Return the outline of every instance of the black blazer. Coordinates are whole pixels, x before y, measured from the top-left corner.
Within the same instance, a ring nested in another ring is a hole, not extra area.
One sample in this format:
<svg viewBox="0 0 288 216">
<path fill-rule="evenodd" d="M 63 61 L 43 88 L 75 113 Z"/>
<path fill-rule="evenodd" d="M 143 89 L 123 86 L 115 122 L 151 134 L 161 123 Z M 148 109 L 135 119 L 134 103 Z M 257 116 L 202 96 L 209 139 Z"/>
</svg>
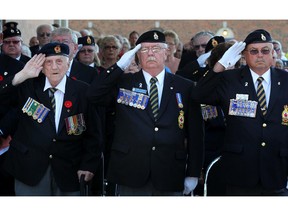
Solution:
<svg viewBox="0 0 288 216">
<path fill-rule="evenodd" d="M 166 191 L 179 191 L 183 190 L 184 180 L 185 176 L 199 177 L 201 171 L 203 159 L 203 125 L 200 108 L 199 104 L 192 103 L 191 96 L 193 89 L 193 83 L 179 76 L 166 72 L 165 76 L 163 92 L 160 109 L 158 115 L 159 119 L 155 123 L 149 103 L 145 110 L 136 108 L 116 102 L 116 97 L 120 87 L 132 91 L 133 88 L 139 88 L 146 92 L 147 88 L 142 70 L 134 74 L 124 74 L 122 70 L 115 65 L 109 69 L 104 77 L 100 76 L 91 86 L 88 92 L 88 97 L 91 102 L 102 105 L 113 101 L 116 105 L 115 130 L 107 176 L 109 181 L 122 185 L 133 187 L 139 187 L 144 185 L 150 177 L 156 189 Z M 180 114 L 180 110 L 184 111 L 185 124 L 182 130 L 179 126 L 178 118 Z M 184 104 L 183 109 L 179 108 L 176 98 L 176 93 L 180 93 Z"/>
<path fill-rule="evenodd" d="M 93 68 L 78 61 L 74 59 L 72 64 L 70 73 L 69 77 L 76 80 L 80 80 L 89 84 L 91 84 L 95 77 L 97 76 L 98 72 L 96 68 Z"/>
<path fill-rule="evenodd" d="M 87 84 L 67 78 L 66 89 L 64 97 L 62 110 L 57 134 L 55 130 L 54 116 L 51 111 L 43 122 L 39 123 L 30 116 L 23 112 L 19 117 L 17 128 L 10 145 L 5 163 L 6 170 L 17 179 L 28 185 L 32 186 L 37 184 L 43 176 L 50 164 L 58 187 L 63 191 L 74 191 L 79 190 L 79 181 L 77 175 L 77 170 L 81 169 L 90 171 L 95 173 L 100 157 L 100 150 L 98 138 L 99 132 L 98 123 L 99 119 L 96 112 L 88 103 L 86 99 Z M 48 91 L 43 92 L 45 81 L 44 75 L 41 75 L 37 78 L 28 80 L 21 84 L 17 88 L 17 98 L 18 110 L 21 110 L 29 96 L 52 110 L 50 100 L 48 95 Z M 83 112 L 87 129 L 80 135 L 68 135 L 64 119 Z M 11 86 L 12 77 L 8 82 L 1 86 L 0 95 L 1 101 L 6 100 L 12 102 L 10 98 L 10 90 L 17 87 Z M 72 105 L 70 108 L 65 105 L 65 101 L 71 101 Z"/>
<path fill-rule="evenodd" d="M 249 100 L 257 101 L 257 97 L 251 74 L 248 66 L 238 69 L 225 71 L 217 74 L 210 70 L 203 79 L 198 82 L 196 89 L 193 94 L 193 98 L 202 103 L 221 105 L 225 115 L 227 124 L 223 151 L 221 159 L 225 169 L 226 180 L 228 184 L 247 187 L 261 183 L 264 188 L 275 190 L 285 188 L 287 183 L 288 169 L 288 133 L 287 116 L 287 109 L 284 108 L 288 105 L 288 72 L 271 67 L 271 91 L 267 114 L 263 116 L 258 105 L 255 119 L 254 118 L 229 115 L 229 109 L 230 99 L 235 99 L 237 94 L 244 94 L 249 96 Z"/>
</svg>

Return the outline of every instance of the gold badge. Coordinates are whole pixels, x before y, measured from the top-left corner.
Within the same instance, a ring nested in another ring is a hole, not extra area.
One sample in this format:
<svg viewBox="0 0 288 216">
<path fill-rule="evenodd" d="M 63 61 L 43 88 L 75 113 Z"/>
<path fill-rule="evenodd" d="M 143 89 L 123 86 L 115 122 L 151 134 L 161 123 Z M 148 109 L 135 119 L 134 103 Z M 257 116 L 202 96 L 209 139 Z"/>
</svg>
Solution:
<svg viewBox="0 0 288 216">
<path fill-rule="evenodd" d="M 264 41 L 266 41 L 266 37 L 262 34 L 261 35 L 261 39 Z"/>
<path fill-rule="evenodd" d="M 212 39 L 212 46 L 215 47 L 219 44 L 218 43 L 215 39 Z"/>
<path fill-rule="evenodd" d="M 55 53 L 60 53 L 61 51 L 60 45 L 57 45 L 54 49 Z"/>
<path fill-rule="evenodd" d="M 179 113 L 178 120 L 178 125 L 180 129 L 183 129 L 184 125 L 184 111 L 181 110 Z"/>
<path fill-rule="evenodd" d="M 154 33 L 154 39 L 157 40 L 159 39 L 159 37 L 155 31 Z"/>
<path fill-rule="evenodd" d="M 284 105 L 284 109 L 282 113 L 282 125 L 288 126 L 288 105 Z"/>
<path fill-rule="evenodd" d="M 87 40 L 87 44 L 91 44 L 92 42 L 90 37 L 88 35 Z"/>
</svg>

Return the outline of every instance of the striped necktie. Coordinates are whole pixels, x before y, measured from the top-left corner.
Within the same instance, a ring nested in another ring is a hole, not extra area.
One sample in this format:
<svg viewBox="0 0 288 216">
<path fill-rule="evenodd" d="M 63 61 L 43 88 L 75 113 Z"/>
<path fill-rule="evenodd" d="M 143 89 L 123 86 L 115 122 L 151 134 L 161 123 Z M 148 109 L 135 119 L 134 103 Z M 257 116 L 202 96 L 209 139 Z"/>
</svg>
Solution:
<svg viewBox="0 0 288 216">
<path fill-rule="evenodd" d="M 257 94 L 259 105 L 261 109 L 263 115 L 265 115 L 267 113 L 266 98 L 265 93 L 262 82 L 265 79 L 262 77 L 260 77 L 256 80 L 258 81 Z"/>
<path fill-rule="evenodd" d="M 158 105 L 158 89 L 156 84 L 157 80 L 157 78 L 156 77 L 152 77 L 150 80 L 150 103 L 152 110 L 153 115 L 155 119 L 156 120 L 158 113 L 159 110 Z"/>
<path fill-rule="evenodd" d="M 51 88 L 53 87 L 49 88 L 50 95 L 49 93 L 49 95 L 51 103 L 52 108 L 55 114 L 55 112 L 56 106 L 54 94 L 57 90 L 57 88 Z"/>
</svg>

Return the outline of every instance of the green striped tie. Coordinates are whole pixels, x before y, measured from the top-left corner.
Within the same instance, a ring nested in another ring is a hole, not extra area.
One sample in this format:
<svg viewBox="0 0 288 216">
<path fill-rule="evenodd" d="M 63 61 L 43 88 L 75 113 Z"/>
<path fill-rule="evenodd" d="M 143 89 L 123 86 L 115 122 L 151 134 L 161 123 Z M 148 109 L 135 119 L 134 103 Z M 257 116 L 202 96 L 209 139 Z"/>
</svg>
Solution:
<svg viewBox="0 0 288 216">
<path fill-rule="evenodd" d="M 57 88 L 49 88 L 50 95 L 49 93 L 50 97 L 49 95 L 51 101 L 51 105 L 54 112 L 55 114 L 55 110 L 56 106 L 54 94 L 57 90 Z"/>
<path fill-rule="evenodd" d="M 156 120 L 158 113 L 159 110 L 158 105 L 159 107 L 158 102 L 158 89 L 156 84 L 157 80 L 157 78 L 156 77 L 152 77 L 150 80 L 150 102 L 152 110 L 153 115 L 155 119 Z"/>
<path fill-rule="evenodd" d="M 260 77 L 256 80 L 258 81 L 257 94 L 259 105 L 264 116 L 267 113 L 266 100 L 265 92 L 263 87 L 262 82 L 265 79 L 262 77 Z"/>
</svg>

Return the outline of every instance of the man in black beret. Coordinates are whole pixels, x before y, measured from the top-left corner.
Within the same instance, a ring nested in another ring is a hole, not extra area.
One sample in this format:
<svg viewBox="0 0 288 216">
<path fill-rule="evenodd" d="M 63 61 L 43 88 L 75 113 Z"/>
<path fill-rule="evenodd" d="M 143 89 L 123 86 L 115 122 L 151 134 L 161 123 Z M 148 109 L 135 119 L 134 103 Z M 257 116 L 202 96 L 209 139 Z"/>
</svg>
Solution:
<svg viewBox="0 0 288 216">
<path fill-rule="evenodd" d="M 213 69 L 206 74 L 206 76 L 197 83 L 196 90 L 193 94 L 193 99 L 201 103 L 220 105 L 226 118 L 227 127 L 222 155 L 220 162 L 223 167 L 223 174 L 224 180 L 227 186 L 226 195 L 231 196 L 287 196 L 288 194 L 286 187 L 287 183 L 288 169 L 287 151 L 288 147 L 287 139 L 288 135 L 288 72 L 272 67 L 274 50 L 270 33 L 263 29 L 257 29 L 249 34 L 243 42 L 237 42 L 225 52 L 223 56 L 215 65 Z M 247 64 L 245 67 L 229 70 L 241 57 L 241 53 L 245 57 Z"/>
<path fill-rule="evenodd" d="M 107 70 L 104 79 L 96 79 L 89 88 L 88 97 L 92 103 L 109 105 L 111 103 L 116 103 L 116 114 L 115 118 L 113 140 L 107 174 L 107 180 L 118 185 L 116 193 L 122 196 L 128 195 L 133 196 L 142 195 L 146 196 L 159 195 L 172 196 L 192 193 L 197 184 L 201 171 L 203 159 L 203 133 L 201 112 L 199 104 L 191 103 L 190 97 L 193 90 L 193 82 L 165 71 L 165 62 L 167 55 L 167 47 L 164 34 L 156 29 L 143 33 L 138 39 L 135 48 L 125 53 L 117 63 Z M 129 65 L 136 53 L 142 69 L 135 73 L 123 73 Z"/>
<path fill-rule="evenodd" d="M 2 53 L 20 61 L 24 63 L 27 63 L 30 59 L 31 58 L 22 54 L 22 45 L 23 41 L 21 36 L 21 32 L 17 27 L 18 23 L 14 22 L 9 22 L 4 25 L 3 36 L 3 40 L 1 50 L 2 48 Z"/>
<path fill-rule="evenodd" d="M 79 182 L 81 176 L 84 175 L 85 182 L 92 179 L 100 159 L 100 150 L 98 137 L 99 129 L 97 125 L 98 115 L 87 102 L 86 98 L 87 84 L 67 77 L 66 73 L 69 66 L 69 48 L 66 44 L 60 43 L 48 43 L 42 47 L 39 54 L 34 56 L 25 66 L 22 70 L 5 82 L 1 84 L 0 97 L 0 101 L 17 105 L 19 116 L 17 127 L 10 145 L 4 165 L 6 171 L 15 178 L 15 191 L 16 195 L 43 195 L 47 196 L 54 195 L 80 195 Z"/>
</svg>

